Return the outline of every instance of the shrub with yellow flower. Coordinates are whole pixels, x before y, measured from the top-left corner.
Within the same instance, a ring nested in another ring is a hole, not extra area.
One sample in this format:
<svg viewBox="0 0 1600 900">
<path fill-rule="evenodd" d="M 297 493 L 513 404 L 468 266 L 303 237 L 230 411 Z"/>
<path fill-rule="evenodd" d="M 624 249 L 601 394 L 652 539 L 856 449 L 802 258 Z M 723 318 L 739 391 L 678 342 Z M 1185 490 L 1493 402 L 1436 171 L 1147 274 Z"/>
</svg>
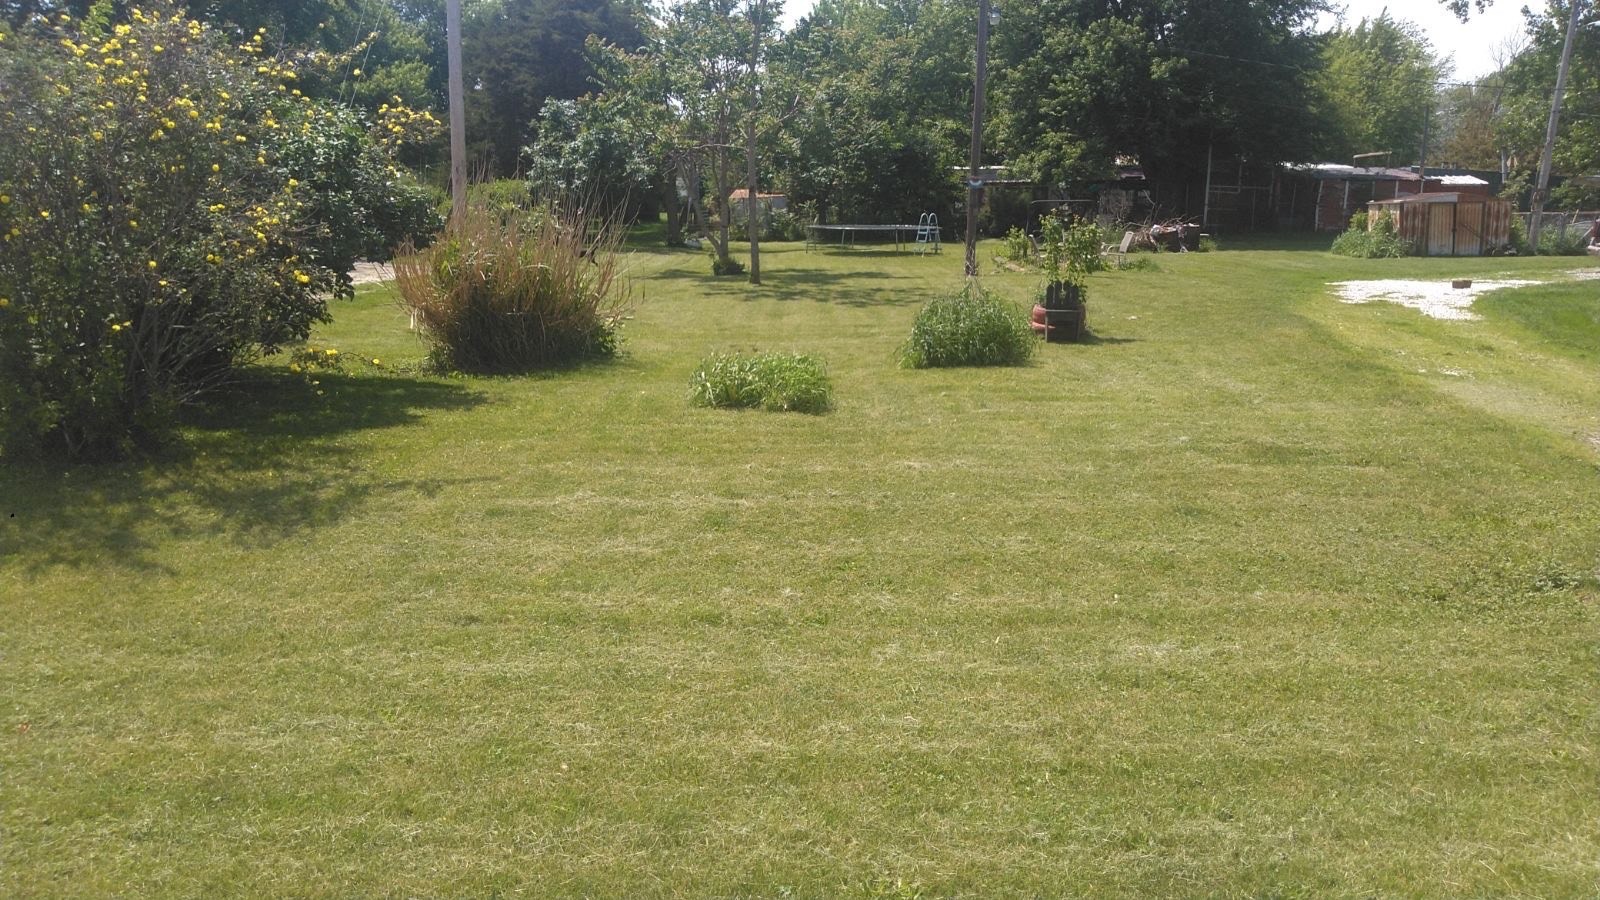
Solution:
<svg viewBox="0 0 1600 900">
<path fill-rule="evenodd" d="M 396 168 L 387 146 L 373 141 L 359 111 L 279 90 L 299 77 L 293 53 L 269 58 L 258 49 L 247 53 L 167 0 L 157 0 L 126 10 L 126 22 L 37 22 L 7 34 L 0 64 L 0 123 L 27 121 L 0 141 L 0 292 L 8 312 L 0 322 L 0 454 L 61 453 L 74 457 L 119 456 L 162 435 L 169 412 L 221 383 L 235 365 L 304 339 L 333 296 L 353 293 L 346 273 L 359 258 L 382 258 L 406 237 L 429 238 L 440 225 L 427 195 Z"/>
</svg>

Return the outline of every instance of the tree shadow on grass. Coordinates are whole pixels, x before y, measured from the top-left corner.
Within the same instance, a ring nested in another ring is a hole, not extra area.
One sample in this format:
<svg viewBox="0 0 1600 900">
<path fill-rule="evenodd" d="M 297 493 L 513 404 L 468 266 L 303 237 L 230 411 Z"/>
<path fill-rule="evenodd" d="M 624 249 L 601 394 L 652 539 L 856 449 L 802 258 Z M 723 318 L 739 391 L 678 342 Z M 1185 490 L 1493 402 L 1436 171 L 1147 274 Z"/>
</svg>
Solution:
<svg viewBox="0 0 1600 900">
<path fill-rule="evenodd" d="M 221 534 L 247 548 L 263 547 L 335 525 L 377 501 L 408 494 L 430 496 L 466 480 L 431 473 L 407 477 L 384 476 L 370 469 L 367 452 L 343 439 L 363 431 L 404 426 L 430 411 L 468 410 L 484 402 L 481 394 L 462 385 L 400 377 L 317 376 L 320 386 L 286 373 L 256 370 L 203 406 L 184 415 L 182 442 L 152 458 L 112 465 L 9 464 L 0 469 L 0 561 L 15 557 L 31 572 L 55 567 L 108 566 L 163 572 L 171 568 L 159 560 L 165 543 Z"/>
<path fill-rule="evenodd" d="M 781 302 L 805 301 L 861 308 L 883 306 L 903 306 L 923 303 L 926 298 L 904 289 L 892 290 L 888 287 L 901 279 L 881 271 L 864 270 L 845 272 L 811 270 L 781 269 L 764 275 L 762 285 L 749 285 L 746 275 L 718 277 L 681 268 L 664 270 L 661 275 L 692 282 L 705 296 L 724 297 L 749 301 L 774 300 Z M 865 282 L 875 282 L 878 286 L 866 287 Z"/>
</svg>

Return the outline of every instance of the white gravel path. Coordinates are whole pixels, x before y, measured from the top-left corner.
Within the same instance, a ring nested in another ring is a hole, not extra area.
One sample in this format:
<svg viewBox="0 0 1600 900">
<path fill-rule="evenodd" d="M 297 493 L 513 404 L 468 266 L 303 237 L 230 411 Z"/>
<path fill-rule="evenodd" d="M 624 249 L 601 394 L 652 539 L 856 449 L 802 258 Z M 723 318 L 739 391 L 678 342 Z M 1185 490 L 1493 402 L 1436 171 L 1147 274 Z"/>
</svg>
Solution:
<svg viewBox="0 0 1600 900">
<path fill-rule="evenodd" d="M 1342 302 L 1354 304 L 1367 303 L 1379 300 L 1391 302 L 1418 310 L 1431 317 L 1449 320 L 1473 320 L 1481 318 L 1470 309 L 1477 296 L 1491 291 L 1538 285 L 1544 282 L 1525 280 L 1474 281 L 1469 288 L 1453 288 L 1449 281 L 1387 280 L 1334 282 L 1329 285 Z"/>
</svg>

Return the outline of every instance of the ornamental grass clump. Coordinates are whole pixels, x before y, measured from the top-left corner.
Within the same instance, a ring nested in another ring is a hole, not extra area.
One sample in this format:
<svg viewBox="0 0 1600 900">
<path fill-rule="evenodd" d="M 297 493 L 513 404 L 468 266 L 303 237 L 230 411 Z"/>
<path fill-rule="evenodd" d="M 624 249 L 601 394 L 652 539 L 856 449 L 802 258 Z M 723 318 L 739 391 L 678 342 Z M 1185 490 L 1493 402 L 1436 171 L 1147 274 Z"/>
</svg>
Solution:
<svg viewBox="0 0 1600 900">
<path fill-rule="evenodd" d="M 715 354 L 703 360 L 691 378 L 690 400 L 693 405 L 716 408 L 761 408 L 766 410 L 821 414 L 832 407 L 832 386 L 821 360 L 815 357 L 794 353 Z"/>
<path fill-rule="evenodd" d="M 979 366 L 1017 366 L 1026 364 L 1031 358 L 1036 346 L 1026 315 L 1017 306 L 974 285 L 968 285 L 959 292 L 932 300 L 919 311 L 913 325 L 912 334 L 899 353 L 901 364 L 907 368 Z"/>
<path fill-rule="evenodd" d="M 621 230 L 609 224 L 594 229 L 581 217 L 542 216 L 532 221 L 507 219 L 477 208 L 455 224 L 428 250 L 400 255 L 394 266 L 402 304 L 432 346 L 432 363 L 440 369 L 481 374 L 520 373 L 613 356 L 628 303 L 618 251 Z"/>
</svg>

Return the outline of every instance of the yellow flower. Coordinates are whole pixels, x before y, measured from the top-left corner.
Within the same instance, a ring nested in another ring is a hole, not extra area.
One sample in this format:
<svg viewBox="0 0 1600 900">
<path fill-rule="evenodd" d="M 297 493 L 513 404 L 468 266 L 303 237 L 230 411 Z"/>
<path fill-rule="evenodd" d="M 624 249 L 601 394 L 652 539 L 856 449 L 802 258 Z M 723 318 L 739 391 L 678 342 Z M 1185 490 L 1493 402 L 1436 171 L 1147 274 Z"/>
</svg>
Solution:
<svg viewBox="0 0 1600 900">
<path fill-rule="evenodd" d="M 210 170 L 214 173 L 220 173 L 221 169 L 219 164 L 213 163 Z"/>
<path fill-rule="evenodd" d="M 0 297 L 0 309 L 4 309 L 10 307 L 10 302 L 9 298 Z"/>
<path fill-rule="evenodd" d="M 199 119 L 199 112 L 193 108 L 188 111 L 188 117 L 191 119 Z"/>
<path fill-rule="evenodd" d="M 81 211 L 85 213 L 91 213 L 92 209 L 91 205 L 87 203 L 83 203 L 81 207 Z"/>
<path fill-rule="evenodd" d="M 102 141 L 104 136 L 102 132 L 97 130 L 92 132 L 92 136 L 93 140 L 97 141 Z"/>
<path fill-rule="evenodd" d="M 122 326 L 119 324 L 113 324 L 110 330 L 114 333 L 122 331 Z"/>
<path fill-rule="evenodd" d="M 329 349 L 325 351 L 326 355 L 330 357 L 334 357 L 338 355 L 338 351 L 335 349 Z"/>
<path fill-rule="evenodd" d="M 149 260 L 147 263 L 147 267 L 151 270 L 157 269 L 158 263 L 154 260 Z"/>
<path fill-rule="evenodd" d="M 41 210 L 39 214 L 42 219 L 49 219 L 51 215 L 48 210 Z"/>
<path fill-rule="evenodd" d="M 163 279 L 158 282 L 158 286 L 165 287 L 169 285 L 168 280 Z"/>
<path fill-rule="evenodd" d="M 311 278 L 302 272 L 296 271 L 295 276 L 296 281 L 301 285 L 305 285 L 311 283 Z"/>
<path fill-rule="evenodd" d="M 139 227 L 137 220 L 129 220 L 129 227 L 136 229 Z"/>
<path fill-rule="evenodd" d="M 374 358 L 371 363 L 375 366 L 381 366 L 381 360 Z"/>
<path fill-rule="evenodd" d="M 0 205 L 7 205 L 11 203 L 11 198 L 9 194 L 0 194 Z"/>
</svg>

